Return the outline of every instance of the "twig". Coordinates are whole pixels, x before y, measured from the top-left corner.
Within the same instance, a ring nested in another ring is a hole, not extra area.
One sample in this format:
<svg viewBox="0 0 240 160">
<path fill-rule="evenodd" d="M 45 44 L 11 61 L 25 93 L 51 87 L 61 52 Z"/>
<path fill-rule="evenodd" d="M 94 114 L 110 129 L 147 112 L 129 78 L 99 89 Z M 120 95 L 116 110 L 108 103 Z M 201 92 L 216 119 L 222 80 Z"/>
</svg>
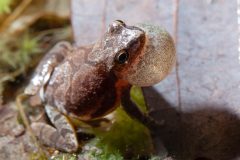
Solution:
<svg viewBox="0 0 240 160">
<path fill-rule="evenodd" d="M 39 153 L 41 157 L 45 157 L 45 155 L 39 143 L 38 142 L 37 138 L 35 136 L 31 127 L 30 128 L 30 124 L 26 114 L 24 110 L 24 108 L 22 104 L 23 101 L 29 97 L 29 96 L 23 93 L 23 94 L 18 95 L 16 99 L 16 104 L 19 111 L 21 117 L 25 126 L 26 126 L 28 132 L 38 150 Z"/>
<path fill-rule="evenodd" d="M 174 8 L 173 19 L 174 23 L 173 21 L 174 29 L 174 39 L 176 47 L 176 51 L 177 53 L 178 43 L 178 24 L 179 8 L 179 0 L 174 0 L 174 5 L 175 3 Z M 179 68 L 179 63 L 178 58 L 176 58 L 176 65 L 175 69 L 176 73 L 177 91 L 178 103 L 179 110 L 181 110 L 181 92 L 180 83 Z M 177 55 L 175 56 L 177 57 Z"/>
<path fill-rule="evenodd" d="M 19 18 L 18 17 L 26 8 L 32 1 L 33 0 L 23 0 L 19 6 L 12 12 L 14 13 L 11 13 L 11 15 L 7 17 L 7 18 L 3 23 L 1 27 L 0 25 L 0 32 L 3 32 L 5 28 L 6 29 L 15 19 Z"/>
</svg>

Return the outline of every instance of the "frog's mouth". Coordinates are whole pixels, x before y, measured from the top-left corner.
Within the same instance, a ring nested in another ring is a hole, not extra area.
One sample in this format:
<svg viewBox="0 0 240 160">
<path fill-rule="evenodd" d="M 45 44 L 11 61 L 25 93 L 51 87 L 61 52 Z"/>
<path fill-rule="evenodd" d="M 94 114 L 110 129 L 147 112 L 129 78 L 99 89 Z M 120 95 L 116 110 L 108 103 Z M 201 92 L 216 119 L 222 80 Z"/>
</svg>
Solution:
<svg viewBox="0 0 240 160">
<path fill-rule="evenodd" d="M 142 86 L 150 86 L 155 84 L 161 81 L 162 80 L 169 74 L 176 62 L 175 48 L 173 40 L 168 32 L 162 28 L 158 26 L 149 25 L 145 24 L 139 24 L 136 26 L 140 28 L 145 32 L 146 36 L 146 40 L 143 52 L 139 58 L 138 57 L 138 62 L 133 65 L 130 66 L 128 70 L 126 76 L 127 81 L 131 84 L 133 85 Z"/>
</svg>

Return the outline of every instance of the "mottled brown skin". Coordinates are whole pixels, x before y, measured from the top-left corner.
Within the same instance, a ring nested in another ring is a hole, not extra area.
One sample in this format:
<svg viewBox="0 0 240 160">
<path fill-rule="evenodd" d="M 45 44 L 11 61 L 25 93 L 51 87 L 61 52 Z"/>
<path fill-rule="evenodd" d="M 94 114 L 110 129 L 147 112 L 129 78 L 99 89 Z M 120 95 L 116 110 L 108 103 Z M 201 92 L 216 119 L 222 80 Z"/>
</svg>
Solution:
<svg viewBox="0 0 240 160">
<path fill-rule="evenodd" d="M 90 52 L 83 47 L 72 49 L 61 63 L 54 70 L 45 91 L 45 98 L 47 103 L 58 108 L 61 112 L 78 118 L 84 120 L 89 120 L 100 117 L 114 110 L 114 109 L 120 102 L 120 98 L 121 90 L 129 84 L 127 82 L 123 82 L 122 78 L 124 70 L 129 65 L 136 59 L 136 55 L 140 54 L 143 47 L 145 36 L 144 38 L 144 33 L 141 29 L 126 26 L 120 23 L 116 23 L 118 26 L 114 28 L 110 26 L 111 31 L 106 33 L 99 45 Z M 123 50 L 129 53 L 129 58 L 124 64 L 120 64 L 116 60 L 116 55 Z M 128 40 L 127 45 L 121 44 L 122 39 L 128 34 L 124 35 L 124 30 L 129 30 L 129 32 L 135 32 L 132 30 L 136 30 L 138 35 Z M 124 37 L 119 40 L 119 34 Z M 99 58 L 99 55 L 104 55 L 104 56 Z M 120 82 L 125 84 L 120 86 Z M 107 43 L 106 39 L 110 39 Z M 98 56 L 97 59 L 93 56 Z"/>
<path fill-rule="evenodd" d="M 132 26 L 128 26 L 121 21 L 115 21 L 109 26 L 108 30 L 99 42 L 94 45 L 85 47 L 73 47 L 65 42 L 59 44 L 50 51 L 43 59 L 40 63 L 30 84 L 25 90 L 25 94 L 32 95 L 39 93 L 45 106 L 46 112 L 52 123 L 56 128 L 51 127 L 41 123 L 32 124 L 33 131 L 39 132 L 35 134 L 45 144 L 67 152 L 73 152 L 77 150 L 78 146 L 78 142 L 73 128 L 67 116 L 77 118 L 81 120 L 87 121 L 101 117 L 111 112 L 122 102 L 124 109 L 133 117 L 150 127 L 152 121 L 148 116 L 144 115 L 130 99 L 129 92 L 131 85 L 125 80 L 124 76 L 127 72 L 128 68 L 136 62 L 138 57 L 142 55 L 145 42 L 145 32 L 139 28 Z"/>
</svg>

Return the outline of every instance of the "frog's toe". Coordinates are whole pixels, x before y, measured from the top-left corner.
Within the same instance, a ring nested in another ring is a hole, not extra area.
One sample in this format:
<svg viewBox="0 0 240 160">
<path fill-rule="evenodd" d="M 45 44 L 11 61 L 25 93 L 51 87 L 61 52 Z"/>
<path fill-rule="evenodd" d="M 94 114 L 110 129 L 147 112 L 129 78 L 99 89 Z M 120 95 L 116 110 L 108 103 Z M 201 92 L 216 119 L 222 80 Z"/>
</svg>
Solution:
<svg viewBox="0 0 240 160">
<path fill-rule="evenodd" d="M 62 148 L 59 150 L 65 151 L 63 152 L 73 153 L 77 151 L 78 150 L 78 146 L 77 146 L 73 143 L 59 143 L 58 146 L 58 148 Z"/>
<path fill-rule="evenodd" d="M 36 136 L 41 143 L 47 146 L 52 147 L 65 152 L 76 152 L 78 149 L 78 143 L 76 139 L 71 137 L 65 138 L 53 127 L 44 123 L 36 122 L 31 124 L 31 127 Z"/>
</svg>

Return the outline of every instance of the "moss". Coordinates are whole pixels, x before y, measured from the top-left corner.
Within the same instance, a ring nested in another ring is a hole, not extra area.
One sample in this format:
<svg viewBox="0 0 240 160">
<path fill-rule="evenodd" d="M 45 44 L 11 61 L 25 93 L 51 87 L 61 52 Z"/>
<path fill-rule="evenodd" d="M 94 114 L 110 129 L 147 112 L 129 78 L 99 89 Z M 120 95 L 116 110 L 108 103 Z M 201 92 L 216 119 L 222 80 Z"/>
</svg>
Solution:
<svg viewBox="0 0 240 160">
<path fill-rule="evenodd" d="M 49 159 L 52 160 L 77 160 L 77 156 L 75 154 L 71 154 L 64 153 L 60 154 Z"/>
<path fill-rule="evenodd" d="M 28 33 L 26 33 L 21 36 L 17 38 L 13 37 L 14 38 L 3 36 L 0 37 L 2 39 L 0 42 L 0 104 L 1 102 L 2 94 L 4 91 L 6 82 L 13 81 L 20 75 L 26 72 L 32 64 L 32 60 L 35 54 L 41 53 L 40 52 L 39 45 L 36 38 L 32 38 Z"/>
<path fill-rule="evenodd" d="M 84 151 L 78 156 L 84 159 L 99 160 L 122 160 L 124 159 L 122 154 L 118 151 L 114 149 L 110 149 L 109 151 L 109 146 L 107 144 L 103 144 L 99 138 L 96 138 L 84 146 Z"/>
<path fill-rule="evenodd" d="M 32 160 L 47 160 L 48 158 L 47 159 L 46 155 L 44 155 L 37 153 L 31 153 L 29 159 Z"/>
<path fill-rule="evenodd" d="M 153 156 L 148 160 L 164 160 L 166 158 L 162 158 L 158 156 Z"/>
<path fill-rule="evenodd" d="M 148 155 L 152 153 L 153 149 L 151 138 L 149 131 L 145 126 L 129 117 L 126 112 L 121 108 L 123 107 L 119 107 L 115 112 L 114 123 L 108 131 L 102 131 L 95 128 L 94 132 L 97 138 L 87 144 L 86 144 L 85 148 L 90 148 L 87 153 L 86 150 L 81 156 L 87 156 L 91 159 L 97 159 L 95 160 L 101 159 L 122 160 L 124 156 L 133 157 L 139 157 L 139 155 Z M 131 97 L 136 104 L 138 104 L 142 111 L 146 111 L 146 108 L 143 96 L 140 88 L 134 86 L 131 91 Z"/>
<path fill-rule="evenodd" d="M 28 33 L 25 33 L 24 35 L 19 38 L 15 39 L 6 38 L 2 37 L 1 38 L 6 40 L 1 41 L 0 44 L 1 49 L 0 50 L 0 54 L 1 52 L 0 58 L 1 66 L 6 68 L 5 69 L 4 71 L 9 70 L 14 70 L 19 69 L 19 68 L 24 70 L 26 66 L 31 64 L 31 57 L 36 54 L 41 52 L 40 51 L 37 41 L 35 38 L 30 37 Z"/>
</svg>

